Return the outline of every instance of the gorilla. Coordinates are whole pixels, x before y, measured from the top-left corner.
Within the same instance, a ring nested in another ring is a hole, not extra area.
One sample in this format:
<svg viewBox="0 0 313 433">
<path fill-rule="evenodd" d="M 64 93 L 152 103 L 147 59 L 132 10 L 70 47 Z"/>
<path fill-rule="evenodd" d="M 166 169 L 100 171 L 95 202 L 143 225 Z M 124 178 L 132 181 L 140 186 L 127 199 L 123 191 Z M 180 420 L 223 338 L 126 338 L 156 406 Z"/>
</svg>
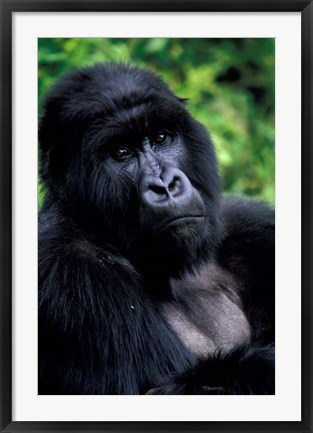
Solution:
<svg viewBox="0 0 313 433">
<path fill-rule="evenodd" d="M 124 64 L 100 64 L 68 73 L 55 85 L 45 101 L 39 131 L 41 175 L 46 188 L 46 196 L 39 218 L 39 394 L 275 394 L 274 304 L 275 254 L 274 212 L 266 204 L 242 197 L 221 198 L 219 174 L 213 144 L 205 128 L 192 117 L 184 100 L 174 95 L 161 78 L 148 71 Z"/>
</svg>

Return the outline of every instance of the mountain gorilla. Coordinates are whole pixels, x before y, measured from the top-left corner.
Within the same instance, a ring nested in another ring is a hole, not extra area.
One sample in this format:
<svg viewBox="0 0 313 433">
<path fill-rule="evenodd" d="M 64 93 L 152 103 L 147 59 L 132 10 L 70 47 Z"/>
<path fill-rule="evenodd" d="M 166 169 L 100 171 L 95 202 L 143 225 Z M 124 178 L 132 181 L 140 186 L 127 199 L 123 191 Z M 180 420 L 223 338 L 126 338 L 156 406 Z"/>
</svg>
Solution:
<svg viewBox="0 0 313 433">
<path fill-rule="evenodd" d="M 274 352 L 274 213 L 263 204 L 244 198 L 220 199 L 220 182 L 214 149 L 206 130 L 189 113 L 183 100 L 176 97 L 159 77 L 139 68 L 119 65 L 99 65 L 69 73 L 55 86 L 46 100 L 39 133 L 42 159 L 42 175 L 47 191 L 39 219 L 39 394 L 271 394 L 275 393 Z"/>
</svg>

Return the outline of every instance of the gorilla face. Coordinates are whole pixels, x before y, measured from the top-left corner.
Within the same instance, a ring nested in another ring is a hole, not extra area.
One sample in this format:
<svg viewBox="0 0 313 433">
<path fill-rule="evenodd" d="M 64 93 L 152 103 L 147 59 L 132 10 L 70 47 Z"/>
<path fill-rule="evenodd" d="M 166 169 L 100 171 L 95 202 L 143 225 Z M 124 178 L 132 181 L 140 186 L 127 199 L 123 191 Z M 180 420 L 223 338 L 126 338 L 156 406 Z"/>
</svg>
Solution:
<svg viewBox="0 0 313 433">
<path fill-rule="evenodd" d="M 180 266 L 209 253 L 213 248 L 218 238 L 219 178 L 212 144 L 204 128 L 190 116 L 183 102 L 172 93 L 161 80 L 149 72 L 121 65 L 111 66 L 98 66 L 70 74 L 55 88 L 46 102 L 46 110 L 42 122 L 40 140 L 44 145 L 43 179 L 50 185 L 50 189 L 67 205 L 76 219 L 88 226 L 107 241 L 116 246 L 127 256 L 138 262 L 152 263 L 157 260 L 165 265 L 170 263 L 173 272 L 173 260 Z"/>
</svg>

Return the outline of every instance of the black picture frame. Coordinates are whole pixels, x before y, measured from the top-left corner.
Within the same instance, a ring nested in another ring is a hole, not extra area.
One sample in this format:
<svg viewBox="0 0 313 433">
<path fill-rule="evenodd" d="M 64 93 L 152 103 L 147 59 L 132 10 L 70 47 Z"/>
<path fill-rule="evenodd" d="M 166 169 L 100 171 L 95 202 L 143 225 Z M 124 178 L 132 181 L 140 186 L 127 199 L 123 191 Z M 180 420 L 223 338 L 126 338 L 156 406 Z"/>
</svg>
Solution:
<svg viewBox="0 0 313 433">
<path fill-rule="evenodd" d="M 0 376 L 1 381 L 0 398 L 1 432 L 70 432 L 74 431 L 91 432 L 170 432 L 210 431 L 215 432 L 225 431 L 270 432 L 313 432 L 312 369 L 312 292 L 312 195 L 313 139 L 312 127 L 313 115 L 313 0 L 221 0 L 209 1 L 173 0 L 145 1 L 95 0 L 88 2 L 84 0 L 68 1 L 20 0 L 21 1 L 0 0 L 1 56 L 1 90 L 0 105 L 1 113 L 0 172 L 1 176 L 0 189 L 0 237 L 1 241 L 0 260 L 1 355 Z M 302 40 L 302 127 L 302 210 L 302 384 L 302 420 L 298 422 L 16 422 L 12 421 L 12 303 L 11 295 L 12 281 L 12 124 L 12 14 L 15 12 L 76 12 L 102 11 L 123 12 L 199 12 L 203 11 L 234 12 L 301 12 Z"/>
</svg>

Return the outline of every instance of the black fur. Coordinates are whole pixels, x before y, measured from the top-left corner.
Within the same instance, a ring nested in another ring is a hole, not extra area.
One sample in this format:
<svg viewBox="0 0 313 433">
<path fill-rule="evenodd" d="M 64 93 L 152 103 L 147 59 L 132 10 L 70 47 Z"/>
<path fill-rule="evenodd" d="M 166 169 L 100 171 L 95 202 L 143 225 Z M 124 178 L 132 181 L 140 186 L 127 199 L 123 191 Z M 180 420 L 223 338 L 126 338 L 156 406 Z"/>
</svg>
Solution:
<svg viewBox="0 0 313 433">
<path fill-rule="evenodd" d="M 39 219 L 39 394 L 274 394 L 274 213 L 263 204 L 242 198 L 220 199 L 220 183 L 214 150 L 208 133 L 187 111 L 184 101 L 176 97 L 159 78 L 149 72 L 124 65 L 100 65 L 67 74 L 54 88 L 46 100 L 39 133 L 42 159 L 42 177 L 48 190 Z"/>
</svg>

